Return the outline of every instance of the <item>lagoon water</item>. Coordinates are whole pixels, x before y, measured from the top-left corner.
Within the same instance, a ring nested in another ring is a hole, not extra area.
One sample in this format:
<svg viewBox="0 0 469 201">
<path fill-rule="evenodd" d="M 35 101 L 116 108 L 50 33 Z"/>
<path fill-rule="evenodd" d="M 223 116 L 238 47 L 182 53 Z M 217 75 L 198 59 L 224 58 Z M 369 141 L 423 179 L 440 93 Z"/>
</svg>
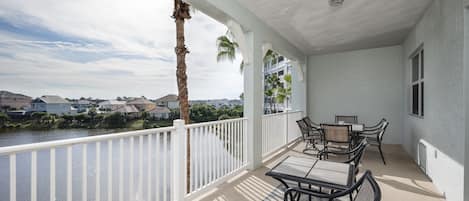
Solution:
<svg viewBox="0 0 469 201">
<path fill-rule="evenodd" d="M 156 134 L 152 136 L 152 149 L 149 151 L 148 136 L 138 137 L 134 137 L 133 157 L 131 157 L 130 138 L 123 139 L 123 151 L 120 153 L 120 140 L 112 140 L 112 160 L 108 160 L 108 141 L 100 142 L 100 167 L 97 171 L 97 164 L 96 143 L 87 144 L 86 165 L 87 200 L 96 200 L 96 186 L 100 188 L 99 200 L 108 200 L 108 172 L 112 170 L 112 200 L 119 200 L 119 179 L 122 178 L 123 186 L 122 197 L 126 200 L 171 200 L 170 196 L 171 168 L 172 157 L 170 144 L 171 140 L 170 135 Z M 82 137 L 113 133 L 119 131 L 109 130 L 66 129 L 68 130 L 57 130 L 37 131 L 21 130 L 0 132 L 0 147 Z M 212 133 L 199 139 L 199 146 L 191 146 L 192 153 L 200 153 L 199 157 L 192 155 L 193 160 L 198 160 L 200 165 L 215 159 L 229 158 L 232 162 L 239 161 L 226 151 L 222 141 Z M 18 201 L 26 201 L 31 200 L 31 152 L 16 154 L 16 186 L 17 192 L 16 196 Z M 38 150 L 37 155 L 37 201 L 50 201 L 50 150 Z M 83 162 L 83 145 L 72 145 L 72 200 L 82 200 Z M 56 201 L 66 201 L 67 183 L 67 151 L 65 147 L 56 148 Z M 0 156 L 0 201 L 7 201 L 10 197 L 9 156 Z M 215 174 L 214 172 L 226 170 L 222 163 L 219 170 L 213 169 L 211 173 L 205 168 L 198 168 L 204 174 Z M 211 153 L 199 147 L 210 146 L 214 147 Z M 123 173 L 120 178 L 121 153 L 122 153 Z M 140 163 L 139 157 L 140 149 L 142 153 L 142 159 Z M 148 191 L 152 192 L 150 199 L 148 197 Z M 169 195 L 163 199 L 163 192 Z M 133 171 L 133 181 L 129 180 Z M 97 177 L 99 171 L 99 183 L 97 184 Z M 163 181 L 167 181 L 167 185 L 163 185 Z M 191 163 L 193 169 L 195 163 Z M 151 190 L 148 184 L 150 182 Z"/>
</svg>

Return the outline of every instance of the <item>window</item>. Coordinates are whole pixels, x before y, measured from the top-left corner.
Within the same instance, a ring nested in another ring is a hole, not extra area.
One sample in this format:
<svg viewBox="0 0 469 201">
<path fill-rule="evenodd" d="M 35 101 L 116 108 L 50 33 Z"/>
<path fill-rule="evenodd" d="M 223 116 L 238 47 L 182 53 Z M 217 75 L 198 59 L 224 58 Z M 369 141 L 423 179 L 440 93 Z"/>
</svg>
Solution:
<svg viewBox="0 0 469 201">
<path fill-rule="evenodd" d="M 278 63 L 282 62 L 284 59 L 284 57 L 283 56 L 279 56 L 278 59 Z"/>
<path fill-rule="evenodd" d="M 424 116 L 424 52 L 423 48 L 419 48 L 411 57 L 411 88 L 410 86 L 411 94 L 411 106 L 410 110 L 411 114 L 416 115 L 422 117 Z"/>
</svg>

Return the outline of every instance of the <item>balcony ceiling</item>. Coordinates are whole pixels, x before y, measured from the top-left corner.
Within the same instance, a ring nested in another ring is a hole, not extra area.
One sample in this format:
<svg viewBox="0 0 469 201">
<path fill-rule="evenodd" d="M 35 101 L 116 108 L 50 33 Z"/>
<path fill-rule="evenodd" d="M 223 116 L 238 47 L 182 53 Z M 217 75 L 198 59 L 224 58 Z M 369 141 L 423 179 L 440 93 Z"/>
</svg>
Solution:
<svg viewBox="0 0 469 201">
<path fill-rule="evenodd" d="M 237 0 L 252 12 L 304 52 L 308 54 L 320 54 L 367 48 L 371 48 L 392 45 L 396 45 L 402 43 L 406 36 L 422 15 L 425 10 L 432 0 L 345 0 L 344 4 L 340 7 L 334 8 L 329 5 L 328 0 Z"/>
</svg>

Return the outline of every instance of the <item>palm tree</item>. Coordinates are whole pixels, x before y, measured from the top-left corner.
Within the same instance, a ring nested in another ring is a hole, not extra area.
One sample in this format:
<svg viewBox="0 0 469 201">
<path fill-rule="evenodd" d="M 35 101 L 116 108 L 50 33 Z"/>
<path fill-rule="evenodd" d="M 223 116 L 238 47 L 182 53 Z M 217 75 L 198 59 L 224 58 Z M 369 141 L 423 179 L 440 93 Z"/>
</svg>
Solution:
<svg viewBox="0 0 469 201">
<path fill-rule="evenodd" d="M 271 61 L 277 60 L 277 59 L 279 56 L 279 54 L 275 52 L 274 51 L 269 49 L 264 56 L 263 61 L 265 63 L 267 63 Z"/>
<path fill-rule="evenodd" d="M 276 107 L 275 102 L 276 104 L 275 98 L 281 85 L 281 83 L 279 78 L 277 75 L 273 74 L 273 75 L 268 76 L 266 80 L 265 79 L 265 84 L 267 87 L 264 93 L 267 98 L 268 96 L 270 108 L 271 111 L 276 111 Z"/>
<path fill-rule="evenodd" d="M 229 31 L 224 35 L 220 36 L 217 39 L 217 47 L 218 51 L 217 56 L 217 62 L 223 61 L 224 60 L 228 60 L 232 62 L 236 59 L 236 52 L 239 48 L 239 47 L 238 43 L 231 39 L 229 38 L 233 38 L 229 35 L 231 35 Z M 279 57 L 279 54 L 271 50 L 268 50 L 264 56 L 263 60 L 265 64 L 266 63 L 275 60 Z M 240 64 L 240 72 L 242 73 L 244 69 L 244 60 L 242 60 Z"/>
<path fill-rule="evenodd" d="M 284 76 L 285 86 L 281 86 L 281 84 L 279 88 L 278 87 L 276 98 L 279 103 L 284 103 L 285 101 L 286 100 L 288 105 L 288 102 L 289 97 L 290 99 L 291 93 L 291 87 L 292 79 L 291 74 L 288 74 Z M 287 108 L 288 106 L 287 104 Z"/>
<path fill-rule="evenodd" d="M 228 60 L 232 62 L 236 59 L 236 51 L 239 47 L 238 43 L 234 41 L 229 38 L 228 34 L 227 34 L 217 38 L 217 47 L 218 51 L 217 56 L 217 62 L 219 62 L 223 60 Z M 240 66 L 240 71 L 242 74 L 244 67 L 244 61 L 241 61 Z"/>
<path fill-rule="evenodd" d="M 191 18 L 189 10 L 190 10 L 189 5 L 181 0 L 174 0 L 174 5 L 173 16 L 171 16 L 175 19 L 176 27 L 176 38 L 177 44 L 175 50 L 177 58 L 177 69 L 176 73 L 178 89 L 178 95 L 180 110 L 180 117 L 184 120 L 186 124 L 190 123 L 188 94 L 186 69 L 187 67 L 185 61 L 186 56 L 189 52 L 185 45 L 184 30 L 184 26 L 185 20 Z M 187 136 L 187 167 L 187 193 L 190 189 L 190 167 L 190 135 L 188 131 Z"/>
</svg>

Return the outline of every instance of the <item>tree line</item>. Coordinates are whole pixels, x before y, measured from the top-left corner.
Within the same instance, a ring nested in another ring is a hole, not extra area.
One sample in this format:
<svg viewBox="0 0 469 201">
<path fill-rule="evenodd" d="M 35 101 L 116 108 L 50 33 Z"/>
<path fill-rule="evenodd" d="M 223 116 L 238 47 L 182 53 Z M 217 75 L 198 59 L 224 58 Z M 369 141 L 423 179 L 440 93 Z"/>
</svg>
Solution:
<svg viewBox="0 0 469 201">
<path fill-rule="evenodd" d="M 181 118 L 180 117 L 179 109 L 174 109 L 170 111 L 169 119 L 162 119 L 153 117 L 146 112 L 130 115 L 118 112 L 101 114 L 96 111 L 96 109 L 92 109 L 87 113 L 75 115 L 64 115 L 60 116 L 43 112 L 37 112 L 20 117 L 9 117 L 7 114 L 0 112 L 0 128 L 13 128 L 36 129 L 68 129 L 73 128 L 96 129 L 113 129 L 124 128 L 130 130 L 144 129 L 171 126 L 173 120 Z M 234 106 L 232 107 L 224 106 L 217 108 L 211 105 L 203 104 L 195 104 L 190 107 L 190 114 L 191 122 L 198 123 L 235 118 L 239 118 L 243 116 L 243 106 Z"/>
</svg>

